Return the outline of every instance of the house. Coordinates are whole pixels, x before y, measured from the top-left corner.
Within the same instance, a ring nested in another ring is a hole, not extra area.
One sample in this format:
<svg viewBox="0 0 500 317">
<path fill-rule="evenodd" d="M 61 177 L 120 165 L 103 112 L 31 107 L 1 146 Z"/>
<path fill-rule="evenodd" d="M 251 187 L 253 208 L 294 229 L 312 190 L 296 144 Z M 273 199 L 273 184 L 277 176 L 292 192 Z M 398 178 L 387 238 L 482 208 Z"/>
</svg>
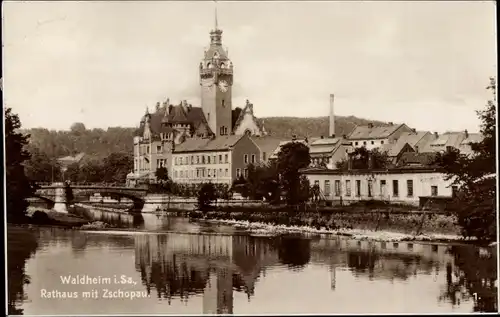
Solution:
<svg viewBox="0 0 500 317">
<path fill-rule="evenodd" d="M 172 181 L 179 183 L 199 183 L 208 182 L 231 185 L 234 180 L 242 176 L 246 177 L 248 172 L 247 166 L 250 164 L 258 164 L 260 161 L 260 152 L 258 147 L 247 134 L 243 135 L 236 135 L 222 136 L 210 139 L 204 138 L 191 138 L 176 147 L 172 155 Z"/>
<path fill-rule="evenodd" d="M 79 153 L 79 154 L 72 156 L 67 156 L 57 159 L 58 163 L 60 164 L 62 169 L 65 170 L 71 165 L 74 164 L 80 164 L 85 156 L 85 153 Z"/>
<path fill-rule="evenodd" d="M 445 179 L 445 174 L 440 170 L 436 168 L 424 166 L 414 167 L 395 168 L 380 170 L 332 170 L 313 168 L 302 170 L 302 174 L 308 178 L 311 184 L 319 186 L 322 197 L 327 201 L 331 201 L 337 203 L 349 204 L 355 202 L 369 200 L 376 200 L 409 205 L 419 207 L 421 197 L 451 198 L 454 190 L 457 190 L 451 186 L 451 181 Z"/>
<path fill-rule="evenodd" d="M 310 153 L 311 159 L 311 167 L 322 167 L 330 169 L 336 169 L 336 163 L 342 160 L 347 158 L 348 153 L 351 151 L 352 147 L 349 141 L 342 137 L 330 137 L 328 138 L 321 138 L 314 141 L 309 144 Z"/>
<path fill-rule="evenodd" d="M 280 146 L 280 145 L 285 139 L 277 137 L 266 135 L 268 136 L 253 136 L 251 137 L 255 144 L 258 146 L 260 154 L 260 162 L 264 163 L 264 164 L 268 162 L 270 158 Z"/>
<path fill-rule="evenodd" d="M 417 131 L 413 129 L 409 132 L 404 132 L 400 134 L 398 138 L 392 143 L 387 143 L 380 146 L 379 150 L 386 153 L 389 159 L 392 164 L 397 164 L 398 161 L 403 153 L 410 152 L 419 152 L 419 149 L 424 147 L 428 143 L 432 140 L 434 140 L 433 134 L 427 131 Z"/>
<path fill-rule="evenodd" d="M 375 126 L 371 123 L 365 126 L 357 126 L 347 137 L 348 140 L 351 141 L 351 145 L 355 148 L 361 147 L 365 147 L 369 150 L 376 148 L 389 143 L 394 143 L 399 137 L 402 133 L 407 132 L 412 132 L 412 130 L 405 124 L 394 125 L 393 123 L 389 123 L 389 125 L 385 126 Z"/>
<path fill-rule="evenodd" d="M 471 147 L 471 144 L 476 143 L 481 143 L 484 137 L 481 133 L 469 133 L 466 129 L 464 133 L 465 134 L 465 138 L 460 144 L 458 148 L 461 154 L 469 155 L 473 154 L 473 151 Z"/>
</svg>

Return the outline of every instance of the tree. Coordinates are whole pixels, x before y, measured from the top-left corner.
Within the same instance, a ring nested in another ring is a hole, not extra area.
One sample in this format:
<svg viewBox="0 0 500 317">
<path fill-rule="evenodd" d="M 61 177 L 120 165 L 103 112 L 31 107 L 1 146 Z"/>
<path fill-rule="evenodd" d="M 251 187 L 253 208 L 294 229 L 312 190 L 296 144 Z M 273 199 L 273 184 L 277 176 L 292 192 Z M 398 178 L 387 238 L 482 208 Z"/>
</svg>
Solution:
<svg viewBox="0 0 500 317">
<path fill-rule="evenodd" d="M 103 163 L 104 175 L 104 181 L 107 182 L 121 183 L 125 183 L 127 175 L 132 168 L 133 170 L 133 156 L 129 153 L 123 153 L 119 152 L 117 153 L 112 153 L 104 159 Z"/>
<path fill-rule="evenodd" d="M 26 175 L 23 163 L 30 158 L 30 154 L 23 148 L 28 144 L 29 136 L 16 131 L 21 128 L 21 123 L 17 114 L 13 114 L 10 108 L 5 108 L 5 161 L 6 175 L 6 192 L 7 222 L 21 222 L 25 220 L 28 203 L 26 199 L 34 194 L 34 187 L 32 187 L 29 180 Z"/>
<path fill-rule="evenodd" d="M 351 169 L 370 169 L 370 163 L 372 169 L 379 169 L 386 168 L 389 162 L 388 158 L 387 153 L 381 152 L 377 149 L 368 150 L 367 148 L 363 146 L 355 149 L 350 155 L 352 162 Z M 345 158 L 335 164 L 337 168 L 343 170 L 348 170 L 348 159 Z"/>
<path fill-rule="evenodd" d="M 280 151 L 278 154 L 277 165 L 277 169 L 280 181 L 281 184 L 286 193 L 287 204 L 294 205 L 301 202 L 300 189 L 301 187 L 300 174 L 299 170 L 310 165 L 310 159 L 309 148 L 304 144 L 300 142 L 291 142 L 282 146 Z"/>
<path fill-rule="evenodd" d="M 51 182 L 60 179 L 61 172 L 59 163 L 55 159 L 50 157 L 45 153 L 41 152 L 37 147 L 30 149 L 31 158 L 24 163 L 25 167 L 26 174 L 29 179 L 33 181 L 44 182 Z"/>
<path fill-rule="evenodd" d="M 84 124 L 80 122 L 75 122 L 77 123 L 73 123 L 70 128 L 71 132 L 75 134 L 80 135 L 86 132 L 86 128 Z"/>
<path fill-rule="evenodd" d="M 164 167 L 160 167 L 155 171 L 155 175 L 157 179 L 157 180 L 163 183 L 163 182 L 167 182 L 169 180 L 168 173 L 168 169 Z"/>
<path fill-rule="evenodd" d="M 489 241 L 497 239 L 496 230 L 496 155 L 495 151 L 496 143 L 496 109 L 495 105 L 496 97 L 496 78 L 490 78 L 490 86 L 486 88 L 493 90 L 493 100 L 488 101 L 485 110 L 476 112 L 482 122 L 480 131 L 483 136 L 483 141 L 471 144 L 473 154 L 469 156 L 463 155 L 457 150 L 450 150 L 437 156 L 436 163 L 444 169 L 447 180 L 452 181 L 452 186 L 459 186 L 459 190 L 454 199 L 453 209 L 458 219 L 458 223 L 462 228 L 462 234 L 466 237 L 475 237 L 480 240 Z"/>
<path fill-rule="evenodd" d="M 201 211 L 205 211 L 209 209 L 212 205 L 213 201 L 217 199 L 217 192 L 215 187 L 214 184 L 210 183 L 206 183 L 202 184 L 198 192 L 197 198 L 198 202 L 198 207 Z"/>
</svg>

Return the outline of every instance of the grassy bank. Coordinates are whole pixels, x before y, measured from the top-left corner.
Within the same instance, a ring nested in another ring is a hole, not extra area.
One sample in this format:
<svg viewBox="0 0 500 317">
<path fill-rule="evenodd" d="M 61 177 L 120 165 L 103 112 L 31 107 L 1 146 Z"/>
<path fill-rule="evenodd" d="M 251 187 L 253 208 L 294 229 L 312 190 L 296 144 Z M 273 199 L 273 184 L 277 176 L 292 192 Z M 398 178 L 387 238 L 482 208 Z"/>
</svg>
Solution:
<svg viewBox="0 0 500 317">
<path fill-rule="evenodd" d="M 215 211 L 201 212 L 191 212 L 189 215 L 191 219 L 199 219 L 223 222 L 246 227 L 257 230 L 274 230 L 271 228 L 279 228 L 283 231 L 303 231 L 344 234 L 359 233 L 375 237 L 389 233 L 390 236 L 402 238 L 429 237 L 443 237 L 443 239 L 459 239 L 460 230 L 453 216 L 428 212 L 394 211 L 362 208 L 326 209 L 315 211 L 297 211 L 288 207 L 256 208 L 234 207 L 223 207 Z"/>
</svg>

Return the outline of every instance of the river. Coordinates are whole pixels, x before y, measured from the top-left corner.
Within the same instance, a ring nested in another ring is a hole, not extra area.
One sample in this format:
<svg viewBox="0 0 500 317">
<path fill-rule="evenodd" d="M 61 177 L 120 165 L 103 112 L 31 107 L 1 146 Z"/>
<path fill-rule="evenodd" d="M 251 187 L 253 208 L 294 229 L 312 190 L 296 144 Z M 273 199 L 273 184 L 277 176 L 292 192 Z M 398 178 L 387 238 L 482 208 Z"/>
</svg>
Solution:
<svg viewBox="0 0 500 317">
<path fill-rule="evenodd" d="M 191 223 L 187 219 L 146 214 L 130 215 L 91 210 L 94 217 L 112 222 L 121 227 L 136 228 L 150 232 L 98 232 L 67 230 L 46 227 L 34 228 L 8 226 L 7 234 L 9 314 L 43 315 L 92 314 L 198 314 L 202 313 L 255 314 L 322 314 L 492 312 L 497 310 L 497 265 L 496 250 L 464 245 L 355 241 L 344 237 L 316 238 L 301 236 L 262 237 L 253 236 L 241 229 L 220 225 Z"/>
</svg>

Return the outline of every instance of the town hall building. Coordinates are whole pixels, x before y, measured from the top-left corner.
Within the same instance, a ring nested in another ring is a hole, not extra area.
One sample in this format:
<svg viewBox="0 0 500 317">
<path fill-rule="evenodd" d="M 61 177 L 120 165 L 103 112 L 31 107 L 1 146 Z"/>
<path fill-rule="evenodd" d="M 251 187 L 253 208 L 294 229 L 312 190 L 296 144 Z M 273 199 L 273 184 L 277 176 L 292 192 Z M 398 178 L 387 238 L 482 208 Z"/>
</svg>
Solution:
<svg viewBox="0 0 500 317">
<path fill-rule="evenodd" d="M 132 186 L 138 183 L 156 180 L 155 173 L 158 168 L 163 167 L 168 168 L 169 177 L 176 181 L 173 176 L 181 174 L 173 172 L 173 156 L 178 148 L 182 151 L 183 155 L 199 151 L 199 147 L 190 148 L 189 144 L 205 143 L 212 139 L 212 144 L 222 144 L 225 149 L 214 149 L 214 151 L 225 150 L 228 145 L 224 142 L 213 142 L 219 139 L 227 139 L 233 136 L 265 136 L 266 132 L 262 123 L 254 116 L 253 105 L 248 99 L 242 110 L 237 116 L 233 115 L 232 94 L 234 68 L 227 51 L 222 45 L 222 30 L 218 28 L 216 19 L 215 27 L 210 33 L 210 45 L 199 65 L 199 76 L 201 107 L 195 107 L 184 100 L 175 105 L 168 99 L 162 103 L 157 102 L 154 114 L 146 110 L 134 137 L 134 170 L 127 175 L 127 183 Z M 198 139 L 198 142 L 185 142 L 191 139 Z M 225 174 L 221 177 L 227 180 L 229 176 Z M 253 145 L 251 151 L 253 153 L 255 149 Z M 235 169 L 227 166 L 230 171 Z M 236 175 L 229 175 L 231 179 Z"/>
</svg>

